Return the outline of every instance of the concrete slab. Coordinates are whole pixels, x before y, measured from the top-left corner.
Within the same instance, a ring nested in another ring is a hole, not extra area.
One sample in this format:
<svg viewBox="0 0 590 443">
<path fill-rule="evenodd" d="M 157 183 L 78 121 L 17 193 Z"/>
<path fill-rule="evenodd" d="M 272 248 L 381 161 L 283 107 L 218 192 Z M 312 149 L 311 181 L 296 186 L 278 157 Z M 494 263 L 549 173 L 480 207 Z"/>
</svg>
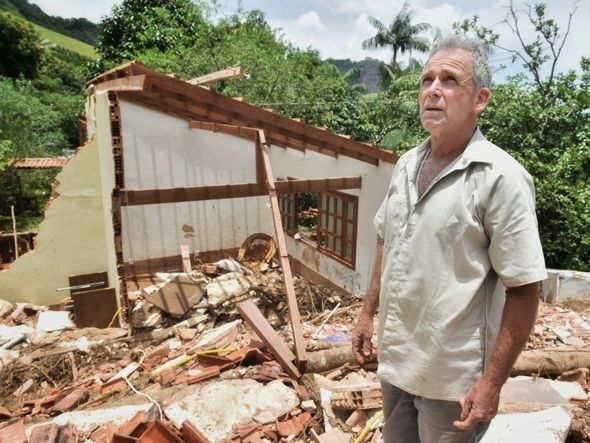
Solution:
<svg viewBox="0 0 590 443">
<path fill-rule="evenodd" d="M 27 438 L 30 438 L 31 433 L 35 427 L 52 423 L 62 426 L 69 424 L 73 424 L 79 431 L 86 432 L 90 432 L 95 426 L 109 422 L 120 425 L 132 419 L 137 413 L 142 411 L 146 412 L 148 419 L 154 419 L 159 418 L 157 407 L 152 403 L 147 403 L 138 405 L 128 405 L 103 409 L 98 409 L 66 412 L 46 421 L 29 426 L 26 430 Z"/>
<path fill-rule="evenodd" d="M 554 405 L 564 405 L 568 404 L 568 400 L 555 390 L 549 381 L 543 378 L 535 378 L 523 376 L 510 378 L 503 387 L 500 396 L 500 408 L 508 404 L 531 404 Z"/>
<path fill-rule="evenodd" d="M 565 443 L 572 419 L 572 416 L 568 408 L 563 406 L 556 406 L 544 410 L 532 412 L 498 414 L 493 420 L 488 431 L 479 443 L 512 443 L 516 442 L 553 443 Z"/>
<path fill-rule="evenodd" d="M 295 391 L 287 386 L 281 381 L 271 382 L 265 385 L 249 379 L 241 380 L 225 380 L 198 387 L 191 387 L 189 391 L 184 391 L 178 394 L 181 399 L 163 407 L 166 415 L 179 429 L 185 420 L 193 424 L 206 438 L 212 442 L 220 441 L 232 431 L 232 425 L 251 422 L 255 420 L 263 424 L 273 422 L 278 417 L 299 405 L 300 400 Z"/>
</svg>

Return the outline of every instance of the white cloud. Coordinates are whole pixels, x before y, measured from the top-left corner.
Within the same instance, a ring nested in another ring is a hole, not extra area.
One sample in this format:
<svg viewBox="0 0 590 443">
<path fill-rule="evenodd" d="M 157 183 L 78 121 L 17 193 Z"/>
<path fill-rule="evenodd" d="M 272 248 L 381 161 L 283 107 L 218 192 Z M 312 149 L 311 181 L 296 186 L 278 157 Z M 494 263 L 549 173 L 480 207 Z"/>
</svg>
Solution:
<svg viewBox="0 0 590 443">
<path fill-rule="evenodd" d="M 306 30 L 324 32 L 325 28 L 317 12 L 313 11 L 310 11 L 303 14 L 297 18 L 294 25 L 304 31 Z"/>
</svg>

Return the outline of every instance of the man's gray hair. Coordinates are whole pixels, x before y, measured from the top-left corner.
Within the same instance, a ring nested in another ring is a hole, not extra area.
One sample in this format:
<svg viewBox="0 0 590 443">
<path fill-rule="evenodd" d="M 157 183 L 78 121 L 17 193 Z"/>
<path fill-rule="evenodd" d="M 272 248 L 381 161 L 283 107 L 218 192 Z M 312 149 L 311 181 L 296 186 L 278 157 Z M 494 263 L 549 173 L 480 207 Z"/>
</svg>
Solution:
<svg viewBox="0 0 590 443">
<path fill-rule="evenodd" d="M 437 42 L 431 50 L 429 58 L 441 50 L 450 49 L 463 49 L 469 52 L 472 56 L 473 68 L 473 79 L 475 88 L 486 87 L 491 87 L 492 73 L 491 67 L 489 61 L 490 48 L 480 39 L 463 34 L 451 34 Z"/>
</svg>

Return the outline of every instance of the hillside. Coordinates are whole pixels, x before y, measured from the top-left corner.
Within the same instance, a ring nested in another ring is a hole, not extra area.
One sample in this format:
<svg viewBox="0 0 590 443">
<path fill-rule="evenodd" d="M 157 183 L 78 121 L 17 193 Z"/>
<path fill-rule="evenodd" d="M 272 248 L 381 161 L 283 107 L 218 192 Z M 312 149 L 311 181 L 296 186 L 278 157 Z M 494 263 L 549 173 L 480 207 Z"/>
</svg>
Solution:
<svg viewBox="0 0 590 443">
<path fill-rule="evenodd" d="M 26 0 L 0 0 L 0 10 L 6 10 L 25 19 L 34 24 L 46 29 L 83 42 L 90 46 L 95 46 L 97 42 L 99 34 L 99 26 L 84 18 L 66 19 L 59 17 L 51 16 L 42 11 L 38 6 L 30 3 Z M 61 45 L 61 43 L 54 41 L 38 29 L 44 38 Z"/>
<path fill-rule="evenodd" d="M 97 57 L 94 47 L 81 41 L 35 24 L 32 24 L 36 31 L 39 33 L 43 40 L 44 45 L 48 44 L 51 46 L 56 45 L 75 53 L 79 54 L 87 58 L 94 59 Z"/>
<path fill-rule="evenodd" d="M 350 59 L 335 59 L 329 58 L 324 61 L 335 65 L 341 74 L 346 74 L 352 70 L 357 70 L 357 74 L 350 77 L 350 82 L 353 84 L 362 84 L 369 93 L 382 91 L 382 88 L 380 84 L 380 66 L 382 62 L 380 60 L 369 58 L 368 57 L 361 61 L 353 61 Z"/>
</svg>

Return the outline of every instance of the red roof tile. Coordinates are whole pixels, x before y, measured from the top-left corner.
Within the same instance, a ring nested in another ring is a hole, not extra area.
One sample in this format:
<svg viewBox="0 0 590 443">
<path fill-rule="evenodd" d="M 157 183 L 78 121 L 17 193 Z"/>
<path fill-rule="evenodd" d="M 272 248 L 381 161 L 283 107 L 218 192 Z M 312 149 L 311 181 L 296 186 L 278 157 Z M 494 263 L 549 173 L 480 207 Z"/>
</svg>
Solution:
<svg viewBox="0 0 590 443">
<path fill-rule="evenodd" d="M 13 160 L 10 165 L 16 168 L 22 169 L 45 168 L 61 168 L 68 162 L 71 157 L 30 157 L 26 158 L 21 158 Z"/>
</svg>

